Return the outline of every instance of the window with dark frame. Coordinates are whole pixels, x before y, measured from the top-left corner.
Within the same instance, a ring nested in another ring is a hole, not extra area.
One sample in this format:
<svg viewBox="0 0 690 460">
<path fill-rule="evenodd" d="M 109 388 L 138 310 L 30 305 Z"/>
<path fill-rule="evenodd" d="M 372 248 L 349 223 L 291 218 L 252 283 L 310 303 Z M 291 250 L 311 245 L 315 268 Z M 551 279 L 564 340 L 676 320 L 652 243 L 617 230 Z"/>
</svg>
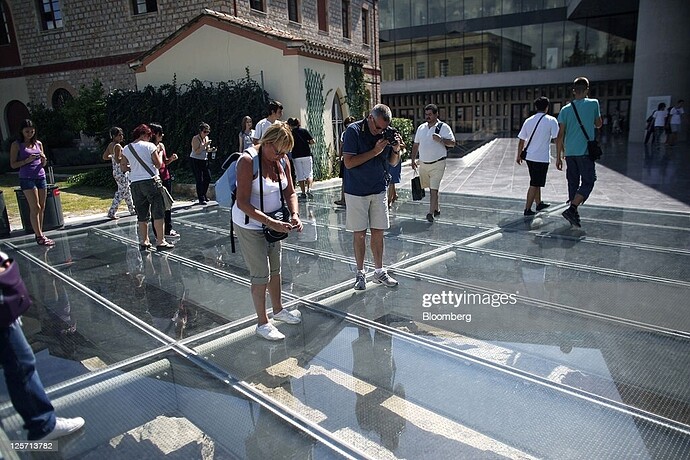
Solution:
<svg viewBox="0 0 690 460">
<path fill-rule="evenodd" d="M 327 0 L 317 0 L 317 15 L 318 25 L 319 31 L 328 32 L 328 25 Z"/>
<path fill-rule="evenodd" d="M 416 65 L 416 78 L 418 79 L 422 79 L 426 78 L 426 63 L 422 61 L 423 62 L 417 62 Z"/>
<path fill-rule="evenodd" d="M 395 80 L 403 80 L 404 78 L 404 65 L 402 64 L 396 64 L 395 67 Z"/>
<path fill-rule="evenodd" d="M 157 11 L 157 0 L 133 0 L 133 6 L 134 14 L 136 15 L 149 13 Z"/>
<path fill-rule="evenodd" d="M 364 8 L 362 8 L 362 42 L 365 44 L 369 44 L 369 39 L 370 41 L 369 34 L 370 36 L 369 29 L 369 13 L 368 9 Z"/>
<path fill-rule="evenodd" d="M 62 108 L 69 101 L 73 99 L 72 94 L 67 90 L 63 88 L 57 88 L 53 93 L 51 99 L 51 104 L 53 109 L 57 110 Z"/>
<path fill-rule="evenodd" d="M 264 0 L 250 0 L 250 8 L 257 11 L 265 12 L 265 7 Z"/>
<path fill-rule="evenodd" d="M 41 21 L 43 30 L 52 30 L 63 27 L 63 19 L 59 0 L 42 0 L 39 4 Z"/>
<path fill-rule="evenodd" d="M 300 0 L 288 0 L 288 15 L 289 21 L 297 23 L 301 23 L 300 6 Z"/>
<path fill-rule="evenodd" d="M 470 75 L 474 73 L 474 58 L 472 57 L 467 57 L 463 59 L 463 75 Z"/>
<path fill-rule="evenodd" d="M 11 43 L 11 39 L 9 31 L 9 22 L 7 14 L 5 10 L 5 2 L 0 0 L 0 11 L 2 23 L 0 25 L 0 45 L 7 45 Z"/>
<path fill-rule="evenodd" d="M 448 76 L 449 63 L 449 59 L 443 59 L 439 61 L 439 76 L 444 77 Z"/>
<path fill-rule="evenodd" d="M 349 17 L 350 13 L 350 0 L 342 0 L 342 18 L 343 38 L 351 38 Z"/>
</svg>

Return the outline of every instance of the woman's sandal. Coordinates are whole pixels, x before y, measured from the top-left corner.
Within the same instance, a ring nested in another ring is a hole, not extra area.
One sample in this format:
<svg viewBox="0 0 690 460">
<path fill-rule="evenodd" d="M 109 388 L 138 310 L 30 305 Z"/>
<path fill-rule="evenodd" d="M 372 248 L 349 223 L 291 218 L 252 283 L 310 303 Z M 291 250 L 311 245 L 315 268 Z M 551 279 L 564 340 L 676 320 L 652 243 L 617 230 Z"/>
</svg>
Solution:
<svg viewBox="0 0 690 460">
<path fill-rule="evenodd" d="M 44 236 L 36 236 L 36 241 L 38 245 L 45 246 L 53 246 L 56 244 L 55 241 Z"/>
<path fill-rule="evenodd" d="M 165 240 L 162 244 L 156 245 L 156 249 L 159 251 L 163 251 L 173 249 L 175 246 L 172 244 L 166 241 Z"/>
</svg>

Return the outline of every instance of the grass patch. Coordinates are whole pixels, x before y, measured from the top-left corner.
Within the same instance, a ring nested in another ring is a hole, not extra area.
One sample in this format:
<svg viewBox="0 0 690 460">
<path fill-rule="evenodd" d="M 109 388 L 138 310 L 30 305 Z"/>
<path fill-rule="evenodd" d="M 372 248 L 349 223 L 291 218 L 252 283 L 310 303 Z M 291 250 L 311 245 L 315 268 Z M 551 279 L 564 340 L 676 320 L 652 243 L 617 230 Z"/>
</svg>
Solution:
<svg viewBox="0 0 690 460">
<path fill-rule="evenodd" d="M 64 216 L 69 217 L 92 214 L 106 214 L 111 204 L 116 187 L 111 175 L 109 182 L 100 186 L 72 184 L 65 181 L 57 181 L 60 192 L 60 198 Z M 17 174 L 2 174 L 0 178 L 0 190 L 3 194 L 9 217 L 13 227 L 21 226 L 21 221 L 15 191 L 19 183 Z M 121 206 L 126 210 L 126 206 L 123 202 Z"/>
</svg>

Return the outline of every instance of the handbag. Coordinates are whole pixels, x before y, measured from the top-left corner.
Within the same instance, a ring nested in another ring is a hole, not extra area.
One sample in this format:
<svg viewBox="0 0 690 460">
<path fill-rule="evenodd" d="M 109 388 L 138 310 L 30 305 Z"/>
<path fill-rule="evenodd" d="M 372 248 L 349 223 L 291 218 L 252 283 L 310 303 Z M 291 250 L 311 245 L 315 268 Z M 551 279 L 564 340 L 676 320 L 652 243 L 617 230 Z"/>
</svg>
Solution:
<svg viewBox="0 0 690 460">
<path fill-rule="evenodd" d="M 418 173 L 415 169 L 415 175 L 411 181 L 412 196 L 414 201 L 418 201 L 425 197 L 425 190 L 421 186 L 421 181 Z"/>
<path fill-rule="evenodd" d="M 538 121 L 529 139 L 527 144 L 523 149 L 520 154 L 521 161 L 522 160 L 526 160 L 526 157 L 528 152 L 527 150 L 539 124 L 546 115 L 546 112 Z"/>
<path fill-rule="evenodd" d="M 159 175 L 154 174 L 152 170 L 143 161 L 139 156 L 134 148 L 129 143 L 128 147 L 137 160 L 152 177 L 155 185 L 161 195 L 164 204 L 164 208 L 166 211 L 170 211 L 174 203 L 174 199 L 172 197 L 169 192 L 162 183 Z"/>
<path fill-rule="evenodd" d="M 596 161 L 600 159 L 603 153 L 602 149 L 597 140 L 590 140 L 590 139 L 582 123 L 574 103 L 571 103 L 571 107 L 572 106 L 577 119 L 580 126 L 584 135 L 587 140 L 587 146 L 588 156 L 592 161 Z"/>
<path fill-rule="evenodd" d="M 259 158 L 259 179 L 260 201 L 260 205 L 261 211 L 271 218 L 277 220 L 284 222 L 290 222 L 291 213 L 284 200 L 283 191 L 279 174 L 278 176 L 278 181 L 280 193 L 281 206 L 278 210 L 271 212 L 265 212 L 263 206 L 263 183 L 262 162 Z M 263 224 L 262 227 L 265 239 L 270 243 L 274 243 L 287 238 L 288 234 L 287 232 L 280 232 L 272 229 Z"/>
<path fill-rule="evenodd" d="M 8 327 L 18 319 L 22 314 L 28 310 L 32 302 L 27 289 L 21 277 L 17 263 L 8 258 L 6 254 L 0 252 L 0 257 L 1 263 L 6 265 L 6 269 L 0 274 L 0 327 Z"/>
</svg>

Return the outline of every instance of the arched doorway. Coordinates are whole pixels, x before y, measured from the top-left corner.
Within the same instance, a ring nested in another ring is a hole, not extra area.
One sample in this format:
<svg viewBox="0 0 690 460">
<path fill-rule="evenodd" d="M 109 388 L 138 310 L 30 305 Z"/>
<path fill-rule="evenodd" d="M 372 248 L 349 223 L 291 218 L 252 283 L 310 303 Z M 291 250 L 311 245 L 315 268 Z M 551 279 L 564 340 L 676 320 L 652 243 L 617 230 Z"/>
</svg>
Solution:
<svg viewBox="0 0 690 460">
<path fill-rule="evenodd" d="M 18 135 L 21 124 L 24 120 L 30 117 L 29 109 L 20 101 L 14 100 L 8 103 L 5 109 L 5 115 L 9 131 L 9 137 Z"/>
<path fill-rule="evenodd" d="M 343 109 L 341 99 L 337 91 L 333 98 L 332 106 L 331 110 L 333 141 L 333 145 L 335 148 L 336 155 L 338 155 L 340 151 L 341 135 L 344 129 L 343 120 L 344 118 L 343 113 Z"/>
</svg>

